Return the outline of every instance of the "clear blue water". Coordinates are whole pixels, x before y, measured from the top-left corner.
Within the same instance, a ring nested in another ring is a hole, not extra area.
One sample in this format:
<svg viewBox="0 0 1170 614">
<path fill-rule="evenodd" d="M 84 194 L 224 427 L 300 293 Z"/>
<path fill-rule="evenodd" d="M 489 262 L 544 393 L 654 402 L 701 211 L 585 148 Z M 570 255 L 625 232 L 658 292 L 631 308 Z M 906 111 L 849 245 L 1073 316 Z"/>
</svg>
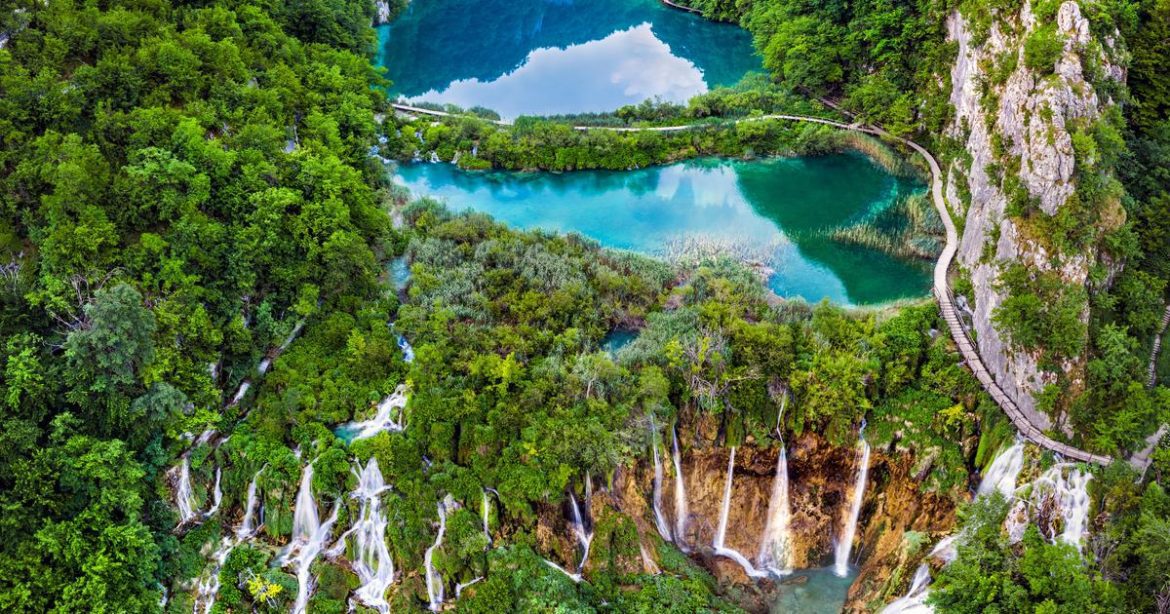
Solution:
<svg viewBox="0 0 1170 614">
<path fill-rule="evenodd" d="M 609 332 L 602 341 L 602 348 L 608 353 L 613 355 L 636 339 L 638 335 L 638 331 L 619 329 Z"/>
<path fill-rule="evenodd" d="M 813 303 L 825 298 L 840 304 L 864 305 L 926 295 L 929 288 L 929 267 L 925 263 L 900 260 L 879 251 L 839 243 L 826 236 L 832 229 L 852 224 L 923 186 L 890 175 L 862 155 L 845 154 L 804 158 L 782 158 L 753 161 L 706 159 L 624 172 L 586 171 L 567 173 L 466 172 L 447 164 L 410 164 L 399 167 L 397 180 L 418 196 L 434 196 L 454 210 L 478 210 L 516 227 L 580 233 L 606 246 L 653 255 L 669 255 L 687 249 L 714 247 L 766 263 L 773 269 L 767 284 L 781 297 L 801 297 Z"/>
<path fill-rule="evenodd" d="M 393 23 L 379 27 L 379 64 L 387 67 L 393 94 L 414 101 L 450 103 L 466 108 L 480 106 L 495 110 L 505 117 L 610 111 L 651 98 L 680 103 L 717 85 L 733 85 L 751 70 L 763 70 L 746 31 L 737 26 L 713 22 L 663 5 L 656 0 L 415 0 Z"/>
<path fill-rule="evenodd" d="M 842 611 L 850 586 L 856 578 L 856 571 L 852 569 L 846 578 L 837 577 L 830 569 L 797 570 L 792 577 L 808 576 L 808 582 L 801 584 L 788 584 L 780 586 L 780 596 L 772 605 L 770 610 L 771 614 L 836 614 Z"/>
</svg>

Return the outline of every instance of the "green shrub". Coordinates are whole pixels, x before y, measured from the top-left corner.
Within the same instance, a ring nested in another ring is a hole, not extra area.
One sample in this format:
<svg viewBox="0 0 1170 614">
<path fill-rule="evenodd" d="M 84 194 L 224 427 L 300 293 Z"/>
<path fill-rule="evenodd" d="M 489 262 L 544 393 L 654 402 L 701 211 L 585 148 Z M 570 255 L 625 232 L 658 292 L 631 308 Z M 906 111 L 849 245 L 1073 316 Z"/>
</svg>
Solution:
<svg viewBox="0 0 1170 614">
<path fill-rule="evenodd" d="M 1043 75 L 1054 73 L 1055 65 L 1062 55 L 1064 47 L 1063 37 L 1057 31 L 1055 25 L 1047 25 L 1037 29 L 1025 40 L 1024 55 L 1025 65 L 1030 69 Z"/>
</svg>

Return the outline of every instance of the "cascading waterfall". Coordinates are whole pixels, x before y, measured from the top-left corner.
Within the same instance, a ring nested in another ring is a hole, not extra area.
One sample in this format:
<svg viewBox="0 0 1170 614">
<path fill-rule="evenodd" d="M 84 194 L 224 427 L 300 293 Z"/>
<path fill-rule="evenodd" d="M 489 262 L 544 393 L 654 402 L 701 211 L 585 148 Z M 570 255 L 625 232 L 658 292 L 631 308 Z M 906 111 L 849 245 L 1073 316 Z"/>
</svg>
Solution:
<svg viewBox="0 0 1170 614">
<path fill-rule="evenodd" d="M 577 568 L 579 573 L 583 571 L 590 551 L 591 543 L 593 537 L 592 530 L 586 527 L 584 520 L 577 502 L 572 492 L 569 492 L 572 516 L 572 528 L 576 537 L 583 550 L 582 558 Z"/>
<path fill-rule="evenodd" d="M 324 523 L 320 522 L 316 502 L 312 493 L 313 466 L 311 462 L 302 473 L 301 485 L 296 499 L 292 539 L 289 548 L 282 560 L 286 563 L 293 562 L 298 582 L 298 591 L 293 610 L 293 614 L 302 614 L 306 611 L 308 599 L 312 589 L 310 573 L 311 566 L 324 547 L 337 520 L 340 502 L 335 502 L 330 515 Z"/>
<path fill-rule="evenodd" d="M 850 514 L 841 536 L 835 548 L 835 558 L 833 572 L 839 577 L 846 577 L 848 573 L 849 558 L 859 519 L 865 491 L 870 455 L 870 447 L 864 437 L 865 424 L 863 421 L 859 436 L 860 456 L 857 476 L 851 502 Z"/>
<path fill-rule="evenodd" d="M 257 479 L 263 468 L 254 475 L 248 488 L 243 521 L 235 530 L 233 536 L 224 537 L 210 559 L 213 563 L 209 571 L 199 581 L 195 589 L 193 614 L 210 614 L 213 610 L 220 585 L 219 574 L 233 548 L 255 535 L 253 512 L 257 501 Z M 216 498 L 217 504 L 208 514 L 214 513 L 223 494 L 219 493 Z M 217 468 L 216 489 L 218 493 L 220 473 Z"/>
<path fill-rule="evenodd" d="M 251 385 L 250 381 L 245 380 L 241 384 L 236 393 L 228 404 L 228 407 L 232 407 L 240 403 L 240 402 L 245 396 Z"/>
<path fill-rule="evenodd" d="M 750 577 L 767 577 L 768 572 L 757 570 L 745 556 L 733 549 L 725 547 L 725 540 L 731 501 L 736 451 L 736 447 L 732 446 L 730 450 L 727 475 L 725 483 L 719 522 L 713 545 L 715 554 L 730 558 L 739 564 Z"/>
<path fill-rule="evenodd" d="M 424 560 L 426 585 L 429 602 L 429 609 L 434 612 L 439 611 L 444 599 L 444 589 L 442 576 L 433 568 L 433 554 L 436 549 L 441 546 L 445 531 L 446 513 L 444 502 L 440 501 L 437 507 L 440 525 L 435 542 L 425 551 Z"/>
<path fill-rule="evenodd" d="M 414 351 L 410 343 L 402 335 L 398 335 L 397 342 L 398 346 L 403 354 L 403 359 L 408 365 L 414 361 L 415 355 Z"/>
<path fill-rule="evenodd" d="M 1010 499 L 1016 491 L 1018 476 L 1023 467 L 1024 455 L 1024 444 L 1023 440 L 1017 440 L 1014 444 L 998 454 L 984 474 L 977 491 L 976 496 L 983 496 L 988 495 L 997 490 Z"/>
<path fill-rule="evenodd" d="M 662 511 L 662 494 L 661 490 L 664 474 L 658 451 L 657 430 L 651 416 L 651 443 L 654 471 L 652 504 L 656 528 L 662 538 L 666 541 L 671 541 L 670 529 Z"/>
<path fill-rule="evenodd" d="M 312 493 L 312 479 L 314 472 L 313 465 L 310 461 L 303 471 L 297 496 L 295 501 L 294 522 L 292 532 L 292 540 L 308 541 L 313 537 L 320 526 L 319 516 L 316 502 Z"/>
<path fill-rule="evenodd" d="M 904 614 L 933 612 L 932 608 L 924 603 L 929 593 L 928 588 L 931 580 L 930 565 L 924 561 L 916 570 L 911 586 L 906 595 L 890 603 L 882 610 L 882 614 Z"/>
<path fill-rule="evenodd" d="M 894 601 L 881 610 L 881 614 L 927 614 L 933 612 L 933 608 L 926 604 L 931 580 L 930 563 L 925 560 L 917 569 L 910 588 L 906 595 Z M 948 564 L 957 557 L 956 544 L 961 535 L 954 535 L 941 539 L 927 556 Z"/>
<path fill-rule="evenodd" d="M 789 484 L 785 443 L 782 440 L 777 462 L 777 467 L 770 499 L 768 515 L 761 544 L 761 548 L 757 558 L 757 565 L 777 575 L 791 573 L 789 562 L 789 550 L 791 541 L 790 530 L 791 514 L 789 496 Z"/>
<path fill-rule="evenodd" d="M 351 566 L 362 584 L 355 592 L 356 598 L 362 603 L 383 613 L 390 612 L 390 606 L 384 595 L 394 580 L 395 570 L 393 561 L 386 543 L 385 534 L 388 521 L 382 506 L 381 495 L 391 487 L 386 485 L 376 459 L 372 457 L 358 476 L 358 485 L 351 496 L 360 501 L 360 511 L 350 530 L 340 537 L 334 548 L 343 552 L 348 534 L 354 536 L 354 558 Z"/>
<path fill-rule="evenodd" d="M 547 559 L 542 559 L 546 565 L 562 573 L 578 584 L 583 578 L 582 574 L 578 573 L 572 573 L 555 563 Z"/>
<path fill-rule="evenodd" d="M 1049 518 L 1048 532 L 1054 541 L 1058 539 L 1074 546 L 1080 552 L 1087 529 L 1090 501 L 1087 491 L 1088 482 L 1092 479 L 1092 475 L 1066 463 L 1058 463 L 1045 472 L 1032 483 L 1030 498 L 1035 509 L 1053 508 L 1056 514 Z M 1058 516 L 1061 522 L 1061 531 L 1057 533 L 1056 522 Z M 1045 505 L 1049 500 L 1053 505 Z"/>
<path fill-rule="evenodd" d="M 215 604 L 220 584 L 220 572 L 229 554 L 239 542 L 229 537 L 224 537 L 212 556 L 213 564 L 209 572 L 200 579 L 195 589 L 193 608 L 193 614 L 211 614 Z"/>
<path fill-rule="evenodd" d="M 242 540 L 252 536 L 256 531 L 257 527 L 255 519 L 255 513 L 258 501 L 257 483 L 259 475 L 264 470 L 263 466 L 253 477 L 248 487 L 245 506 L 245 513 L 242 521 L 236 532 L 237 539 Z"/>
<path fill-rule="evenodd" d="M 217 465 L 213 491 L 213 505 L 204 515 L 205 518 L 212 516 L 217 512 L 222 502 L 222 498 L 223 494 L 221 488 L 221 483 L 222 469 Z"/>
<path fill-rule="evenodd" d="M 672 432 L 672 454 L 675 476 L 674 507 L 675 517 L 675 541 L 685 553 L 687 549 L 684 543 L 686 529 L 689 513 L 688 504 L 682 469 L 676 425 Z"/>
<path fill-rule="evenodd" d="M 185 524 L 193 520 L 197 517 L 196 504 L 191 484 L 190 468 L 189 459 L 185 456 L 183 456 L 177 472 L 178 476 L 176 487 L 176 503 L 180 516 L 180 525 Z"/>
<path fill-rule="evenodd" d="M 371 437 L 385 431 L 400 432 L 404 430 L 404 411 L 407 401 L 406 388 L 405 384 L 400 384 L 393 393 L 379 403 L 375 416 L 369 420 L 350 423 L 342 428 L 355 433 L 353 440 L 358 440 Z"/>
</svg>

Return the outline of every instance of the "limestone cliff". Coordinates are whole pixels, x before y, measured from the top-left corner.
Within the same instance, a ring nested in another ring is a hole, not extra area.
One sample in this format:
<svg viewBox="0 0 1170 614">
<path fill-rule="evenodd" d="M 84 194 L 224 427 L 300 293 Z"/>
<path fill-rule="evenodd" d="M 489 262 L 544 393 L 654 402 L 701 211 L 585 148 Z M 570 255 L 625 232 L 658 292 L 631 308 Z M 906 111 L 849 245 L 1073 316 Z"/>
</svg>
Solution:
<svg viewBox="0 0 1170 614">
<path fill-rule="evenodd" d="M 1077 1 L 1042 3 L 1043 15 L 1027 0 L 1016 10 L 968 18 L 956 11 L 948 21 L 949 38 L 957 44 L 958 54 L 951 71 L 952 87 L 950 98 L 955 114 L 947 135 L 966 151 L 951 158 L 947 174 L 947 198 L 962 222 L 958 264 L 971 281 L 974 337 L 987 367 L 1025 413 L 1041 428 L 1061 427 L 1061 415 L 1049 416 L 1037 407 L 1036 396 L 1046 385 L 1061 379 L 1073 393 L 1083 385 L 1083 359 L 1065 356 L 1056 367 L 1047 367 L 1043 349 L 1013 347 L 992 318 L 1008 294 L 998 281 L 1005 266 L 1019 262 L 1033 272 L 1050 271 L 1071 287 L 1088 287 L 1094 266 L 1108 263 L 1095 247 L 1062 254 L 1035 226 L 1023 223 L 1012 205 L 1023 200 L 1047 217 L 1057 215 L 1075 199 L 1079 161 L 1074 146 L 1074 132 L 1095 121 L 1112 102 L 1094 86 L 1107 80 L 1124 81 L 1124 73 L 1112 59 L 1117 53 L 1111 40 L 1096 41 Z M 1054 70 L 1036 69 L 1036 60 L 1028 57 L 1029 41 L 1054 32 L 1058 45 Z M 1097 214 L 1101 224 L 1118 225 L 1119 208 Z M 1088 304 L 1081 310 L 1081 321 L 1088 321 Z"/>
</svg>

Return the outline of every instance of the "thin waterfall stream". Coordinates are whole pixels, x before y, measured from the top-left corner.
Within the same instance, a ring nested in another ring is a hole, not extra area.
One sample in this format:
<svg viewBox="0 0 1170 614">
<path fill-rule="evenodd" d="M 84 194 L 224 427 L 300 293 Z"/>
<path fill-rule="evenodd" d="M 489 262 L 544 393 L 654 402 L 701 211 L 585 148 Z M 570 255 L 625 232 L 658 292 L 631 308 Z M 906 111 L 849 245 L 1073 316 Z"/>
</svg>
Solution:
<svg viewBox="0 0 1170 614">
<path fill-rule="evenodd" d="M 848 576 L 849 559 L 859 519 L 865 492 L 870 454 L 870 447 L 864 437 L 865 422 L 863 421 L 859 436 L 860 455 L 857 476 L 851 499 L 850 513 L 842 533 L 835 547 L 835 557 L 833 571 L 839 578 Z"/>
<path fill-rule="evenodd" d="M 433 562 L 434 551 L 441 546 L 446 528 L 446 507 L 443 500 L 437 504 L 439 520 L 439 528 L 435 541 L 426 551 L 424 556 L 425 578 L 430 610 L 436 613 L 440 609 L 444 600 L 444 589 L 442 576 L 434 569 Z"/>
<path fill-rule="evenodd" d="M 736 447 L 732 446 L 730 450 L 727 475 L 726 477 L 719 521 L 713 545 L 715 554 L 729 558 L 738 563 L 750 577 L 758 578 L 767 576 L 769 572 L 757 570 L 745 556 L 737 551 L 725 546 L 726 531 L 729 518 L 733 482 Z"/>
<path fill-rule="evenodd" d="M 651 445 L 654 471 L 652 505 L 656 529 L 664 541 L 672 541 L 670 529 L 662 510 L 662 486 L 664 478 L 664 472 L 658 450 L 658 432 L 651 416 Z"/>
<path fill-rule="evenodd" d="M 677 424 L 672 430 L 672 455 L 675 477 L 674 502 L 675 523 L 674 528 L 675 541 L 683 552 L 688 552 L 685 542 L 686 529 L 689 513 L 685 484 L 681 462 L 677 429 Z"/>
</svg>

